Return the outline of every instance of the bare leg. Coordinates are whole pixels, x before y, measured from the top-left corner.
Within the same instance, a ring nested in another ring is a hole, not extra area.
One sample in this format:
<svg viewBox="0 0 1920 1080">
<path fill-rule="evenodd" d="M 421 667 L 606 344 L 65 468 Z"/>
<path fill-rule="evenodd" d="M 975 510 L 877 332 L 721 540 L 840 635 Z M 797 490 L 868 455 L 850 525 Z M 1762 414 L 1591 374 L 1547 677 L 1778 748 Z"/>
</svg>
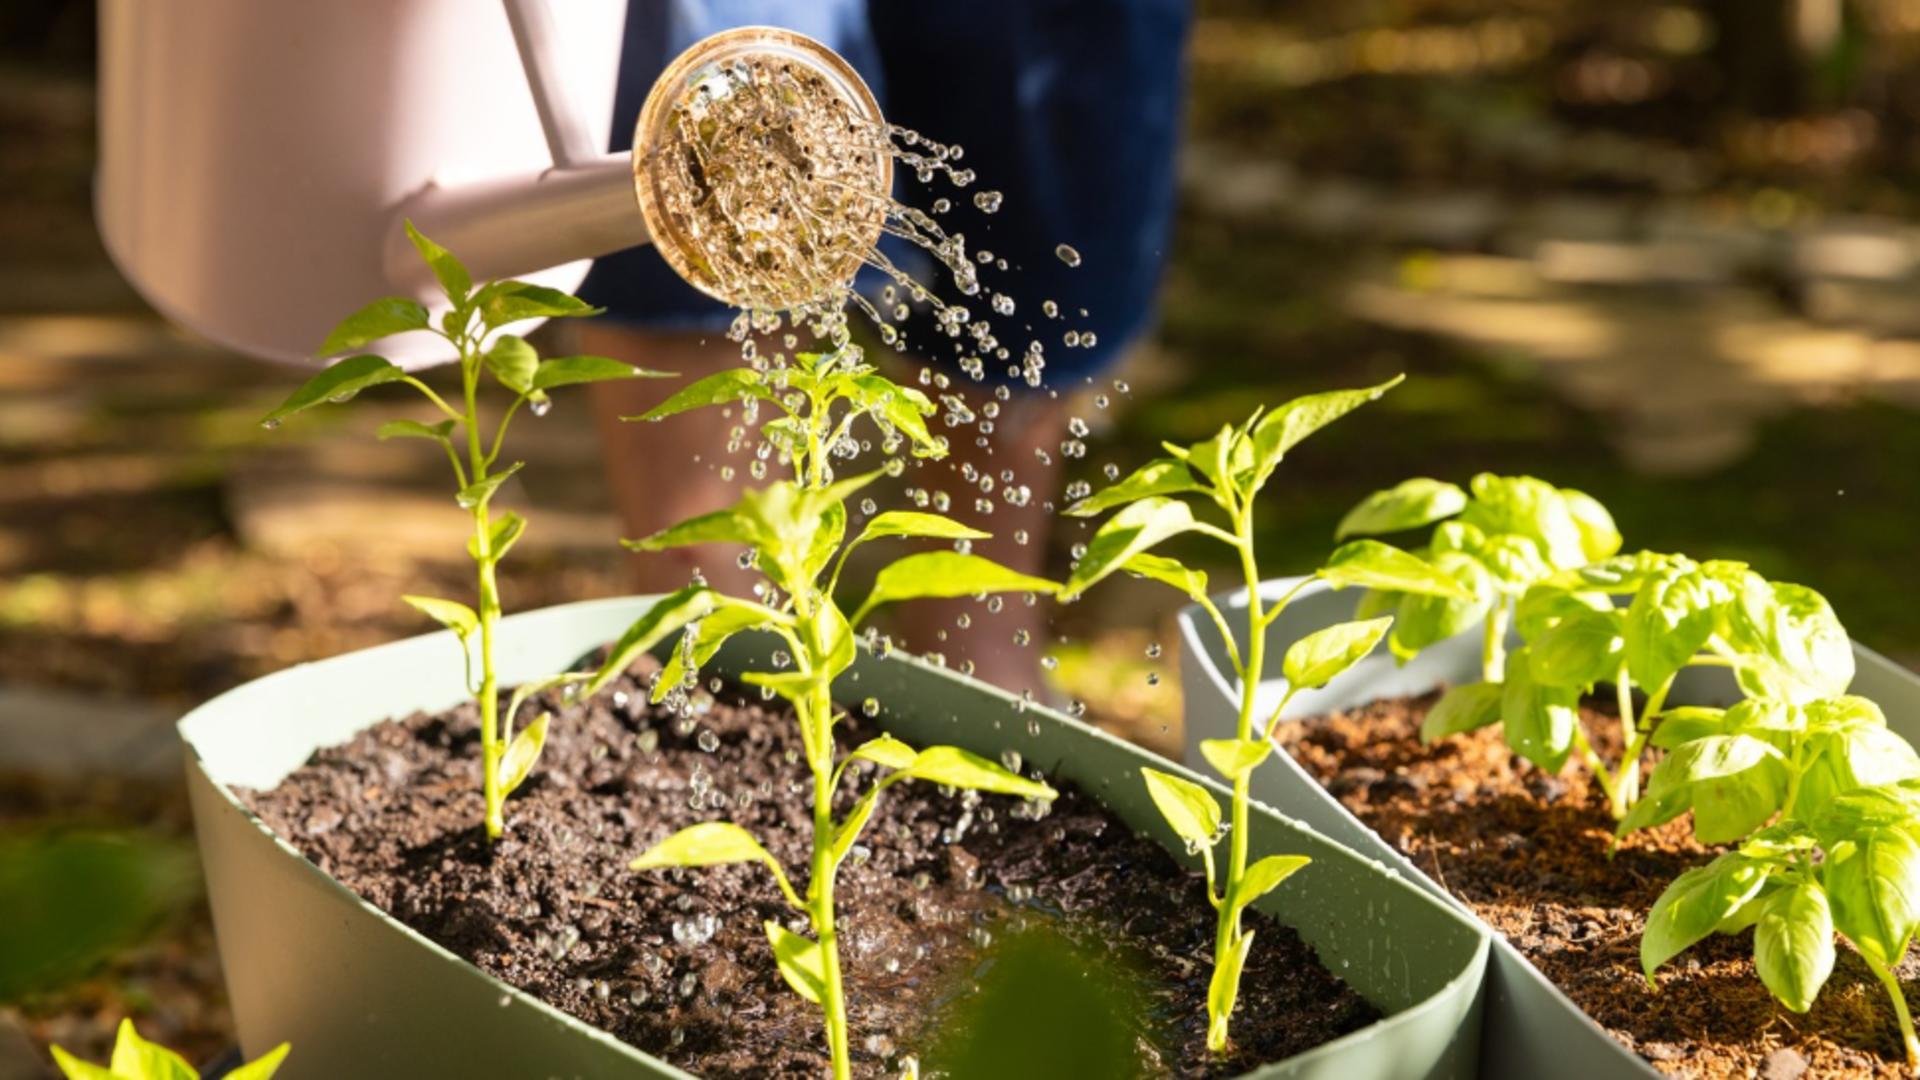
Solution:
<svg viewBox="0 0 1920 1080">
<path fill-rule="evenodd" d="M 603 323 L 589 323 L 576 327 L 581 351 L 609 356 L 681 376 L 673 381 L 637 380 L 593 384 L 594 409 L 604 449 L 604 464 L 612 497 L 627 537 L 645 536 L 696 515 L 723 508 L 737 499 L 746 471 L 745 456 L 725 453 L 732 423 L 713 413 L 658 422 L 621 421 L 621 417 L 641 414 L 690 381 L 739 363 L 736 348 L 723 334 L 656 334 Z M 737 566 L 737 552 L 715 544 L 632 556 L 632 583 L 641 592 L 669 592 L 685 586 L 696 568 L 716 587 L 737 595 L 748 595 L 755 576 Z M 722 477 L 727 465 L 738 471 L 730 480 Z"/>
</svg>

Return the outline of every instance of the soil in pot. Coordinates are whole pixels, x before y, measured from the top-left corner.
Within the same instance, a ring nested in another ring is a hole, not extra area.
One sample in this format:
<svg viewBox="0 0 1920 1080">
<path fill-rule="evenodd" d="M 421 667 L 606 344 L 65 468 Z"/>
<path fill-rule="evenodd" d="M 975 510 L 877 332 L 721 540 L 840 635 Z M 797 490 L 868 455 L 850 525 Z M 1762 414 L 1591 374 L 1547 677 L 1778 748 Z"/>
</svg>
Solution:
<svg viewBox="0 0 1920 1080">
<path fill-rule="evenodd" d="M 733 819 L 758 835 L 804 887 L 811 795 L 790 714 L 726 688 L 696 716 L 680 718 L 646 704 L 645 683 L 655 664 L 644 658 L 626 678 L 583 707 L 544 702 L 556 715 L 539 769 L 509 803 L 509 836 L 490 848 L 479 829 L 478 742 L 473 706 L 383 722 L 316 756 L 272 791 L 240 793 L 268 825 L 345 886 L 493 975 L 702 1077 L 820 1076 L 828 1070 L 817 1010 L 788 991 L 775 970 L 761 923 L 776 918 L 801 931 L 762 867 L 740 866 L 635 874 L 625 864 L 654 842 L 695 821 Z M 1042 817 L 1014 798 L 945 793 L 922 783 L 892 787 L 839 877 L 836 894 L 858 1073 L 896 1076 L 907 1054 L 954 1076 L 1079 1076 L 1094 1061 L 1101 1076 L 1229 1076 L 1295 1054 L 1375 1021 L 1381 1014 L 1328 970 L 1294 932 L 1261 915 L 1235 1022 L 1236 1053 L 1221 1060 L 1204 1053 L 1205 1004 L 1215 923 L 1202 882 L 1083 793 L 1057 783 L 1063 794 Z M 873 733 L 872 723 L 856 716 L 839 733 L 849 743 Z"/>
<path fill-rule="evenodd" d="M 1495 727 L 1422 746 L 1418 726 L 1438 695 L 1386 699 L 1360 709 L 1285 722 L 1277 733 L 1289 753 L 1345 806 L 1505 936 L 1594 1020 L 1662 1071 L 1678 1076 L 1809 1077 L 1907 1076 L 1902 1046 L 1884 991 L 1858 956 L 1844 947 L 1830 980 L 1809 1014 L 1795 1015 L 1773 1000 L 1754 972 L 1751 933 L 1712 936 L 1660 969 L 1658 992 L 1648 988 L 1638 966 L 1643 916 L 1673 877 L 1714 854 L 1691 840 L 1689 818 L 1628 837 L 1611 860 L 1606 857 L 1613 826 L 1600 787 L 1577 761 L 1553 776 L 1510 754 Z M 1592 701 L 1582 708 L 1582 723 L 1606 760 L 1618 758 L 1617 713 Z M 1920 976 L 1920 961 L 1910 956 L 1898 971 L 1908 984 Z"/>
</svg>

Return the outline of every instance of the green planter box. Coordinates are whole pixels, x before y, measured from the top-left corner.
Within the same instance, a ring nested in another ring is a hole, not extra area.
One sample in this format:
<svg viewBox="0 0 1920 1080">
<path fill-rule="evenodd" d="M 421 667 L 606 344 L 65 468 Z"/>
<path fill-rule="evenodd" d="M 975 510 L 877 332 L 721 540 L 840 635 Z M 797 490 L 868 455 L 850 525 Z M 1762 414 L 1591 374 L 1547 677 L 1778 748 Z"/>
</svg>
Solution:
<svg viewBox="0 0 1920 1080">
<path fill-rule="evenodd" d="M 443 632 L 297 667 L 240 687 L 191 712 L 178 726 L 188 751 L 187 776 L 223 965 L 243 1048 L 254 1055 L 285 1039 L 296 1048 L 280 1075 L 287 1080 L 352 1077 L 682 1077 L 686 1074 L 503 984 L 362 901 L 274 836 L 235 800 L 228 785 L 269 788 L 321 748 L 385 718 L 463 700 L 457 644 Z M 1251 839 L 1254 854 L 1304 853 L 1315 861 L 1260 905 L 1297 929 L 1327 964 L 1388 1015 L 1375 1025 L 1248 1075 L 1263 1078 L 1465 1078 L 1475 1073 L 1488 934 L 1458 911 L 1298 822 L 1258 809 Z M 882 726 L 912 743 L 947 742 L 993 756 L 1010 747 L 1054 777 L 1081 785 L 1125 821 L 1191 862 L 1146 797 L 1138 769 L 1163 760 L 1048 709 L 1027 708 L 997 689 L 915 660 L 863 658 L 843 678 L 844 699 L 879 698 Z M 510 617 L 503 622 L 503 679 L 508 685 L 558 669 L 621 633 L 651 602 L 645 597 L 571 604 Z M 723 652 L 718 671 L 761 659 L 760 642 Z"/>
<path fill-rule="evenodd" d="M 1491 1078 L 1550 1076 L 1565 1080 L 1651 1080 L 1661 1074 L 1598 1026 L 1503 937 L 1495 934 L 1484 1012 L 1480 1075 Z M 1424 651 L 1402 668 L 1384 646 L 1321 689 L 1298 694 L 1282 716 L 1291 719 L 1360 706 L 1384 698 L 1427 693 L 1443 684 L 1460 684 L 1479 680 L 1481 631 L 1476 628 Z M 1253 775 L 1253 797 L 1388 867 L 1479 922 L 1468 908 L 1359 820 L 1288 755 L 1280 753 Z M 1239 688 L 1212 620 L 1195 605 L 1180 614 L 1186 753 L 1188 764 L 1200 763 L 1199 740 L 1231 736 L 1238 719 Z M 1855 645 L 1857 673 L 1851 692 L 1871 697 L 1885 707 L 1891 728 L 1920 743 L 1920 678 L 1868 649 Z M 1268 630 L 1268 655 L 1280 655 L 1288 644 L 1313 631 L 1354 618 L 1360 589 L 1335 591 L 1318 582 L 1305 588 Z M 1683 671 L 1669 700 L 1676 704 L 1727 705 L 1739 698 L 1730 674 L 1715 668 Z M 1216 599 L 1232 627 L 1243 628 L 1246 597 L 1244 591 Z M 1278 677 L 1260 688 L 1258 716 L 1270 715 L 1286 687 Z M 1272 603 L 1302 580 L 1290 578 L 1263 583 L 1261 597 Z"/>
</svg>

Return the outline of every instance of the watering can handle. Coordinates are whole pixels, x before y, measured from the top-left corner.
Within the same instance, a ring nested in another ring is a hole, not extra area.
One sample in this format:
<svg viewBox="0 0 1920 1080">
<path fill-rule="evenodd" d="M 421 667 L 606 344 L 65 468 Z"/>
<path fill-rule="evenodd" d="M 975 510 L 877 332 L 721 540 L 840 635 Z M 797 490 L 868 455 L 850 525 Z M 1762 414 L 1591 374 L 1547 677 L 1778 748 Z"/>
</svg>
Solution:
<svg viewBox="0 0 1920 1080">
<path fill-rule="evenodd" d="M 561 168 L 584 166 L 605 157 L 605 151 L 597 144 L 570 96 L 570 90 L 562 74 L 552 12 L 547 0 L 502 0 L 554 165 Z"/>
</svg>

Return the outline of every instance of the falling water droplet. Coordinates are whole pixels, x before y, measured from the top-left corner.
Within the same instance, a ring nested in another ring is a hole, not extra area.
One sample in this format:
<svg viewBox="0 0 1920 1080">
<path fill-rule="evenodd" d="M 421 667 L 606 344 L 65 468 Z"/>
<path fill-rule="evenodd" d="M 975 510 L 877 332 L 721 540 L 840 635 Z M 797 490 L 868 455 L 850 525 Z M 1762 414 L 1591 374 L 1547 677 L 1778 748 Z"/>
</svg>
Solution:
<svg viewBox="0 0 1920 1080">
<path fill-rule="evenodd" d="M 1001 206 L 1003 199 L 1002 193 L 998 191 L 982 191 L 975 194 L 974 203 L 977 208 L 986 213 L 995 213 Z"/>
<path fill-rule="evenodd" d="M 1069 245 L 1063 243 L 1056 246 L 1055 253 L 1060 260 L 1070 267 L 1076 267 L 1080 265 L 1081 261 L 1080 253 L 1074 248 Z"/>
<path fill-rule="evenodd" d="M 529 410 L 535 417 L 542 417 L 548 414 L 552 407 L 552 398 L 543 396 L 536 398 L 530 398 L 528 404 Z"/>
</svg>

